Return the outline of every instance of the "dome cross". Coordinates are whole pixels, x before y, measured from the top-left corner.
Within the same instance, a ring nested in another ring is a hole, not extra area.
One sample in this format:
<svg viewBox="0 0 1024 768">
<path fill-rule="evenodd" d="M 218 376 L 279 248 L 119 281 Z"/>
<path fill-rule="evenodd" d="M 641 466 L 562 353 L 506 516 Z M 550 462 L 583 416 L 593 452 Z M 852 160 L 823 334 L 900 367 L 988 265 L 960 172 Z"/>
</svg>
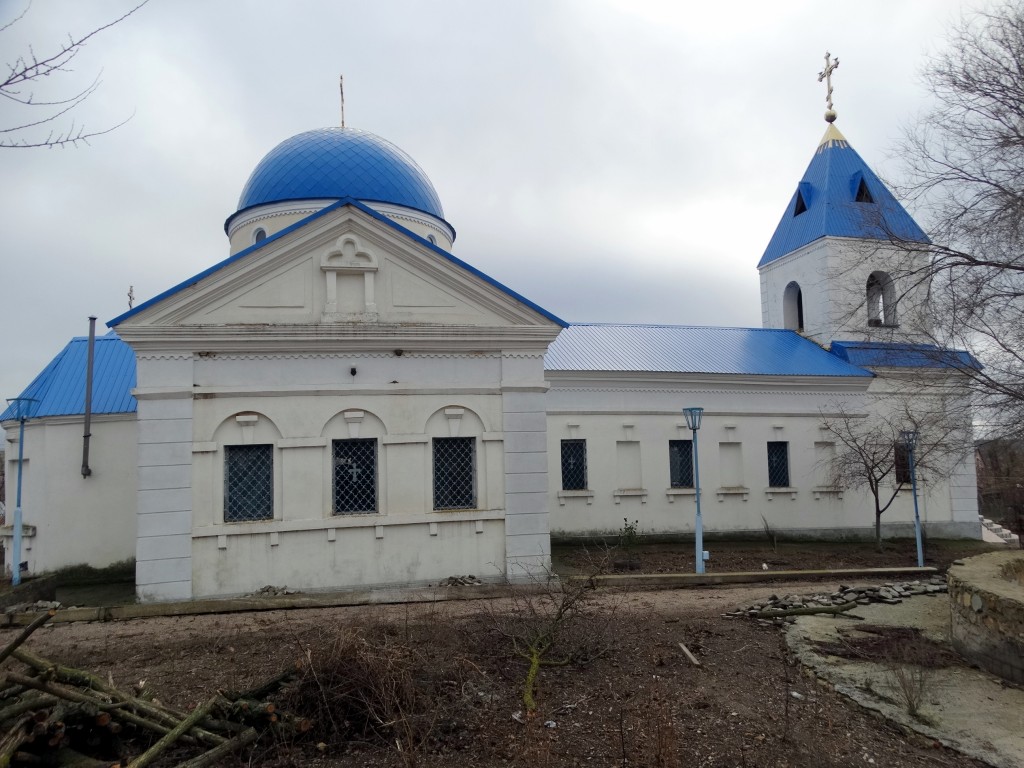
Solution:
<svg viewBox="0 0 1024 768">
<path fill-rule="evenodd" d="M 832 72 L 839 66 L 839 59 L 832 60 L 830 52 L 826 51 L 825 56 L 825 67 L 818 75 L 818 82 L 825 81 L 827 89 L 826 100 L 827 109 L 825 113 L 825 120 L 830 123 L 834 122 L 837 115 L 833 108 L 832 96 L 833 90 L 831 79 Z"/>
</svg>

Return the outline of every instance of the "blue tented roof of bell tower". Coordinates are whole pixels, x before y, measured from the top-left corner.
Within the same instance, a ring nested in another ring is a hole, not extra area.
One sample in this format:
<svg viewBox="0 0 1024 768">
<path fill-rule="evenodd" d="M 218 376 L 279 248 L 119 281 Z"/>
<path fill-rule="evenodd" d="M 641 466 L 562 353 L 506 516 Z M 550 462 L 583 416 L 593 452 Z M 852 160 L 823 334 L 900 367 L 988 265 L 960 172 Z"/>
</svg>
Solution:
<svg viewBox="0 0 1024 768">
<path fill-rule="evenodd" d="M 784 213 L 758 265 L 762 267 L 801 247 L 825 236 L 881 240 L 929 242 L 924 232 L 833 124 L 830 124 Z"/>
</svg>

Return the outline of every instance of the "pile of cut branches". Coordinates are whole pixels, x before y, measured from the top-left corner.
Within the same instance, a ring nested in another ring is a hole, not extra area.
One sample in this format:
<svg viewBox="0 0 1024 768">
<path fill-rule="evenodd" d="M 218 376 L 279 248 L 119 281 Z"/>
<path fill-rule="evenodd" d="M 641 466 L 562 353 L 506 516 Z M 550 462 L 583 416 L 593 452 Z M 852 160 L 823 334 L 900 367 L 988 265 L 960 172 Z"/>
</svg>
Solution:
<svg viewBox="0 0 1024 768">
<path fill-rule="evenodd" d="M 279 710 L 267 697 L 300 673 L 298 665 L 245 692 L 219 692 L 190 712 L 182 712 L 147 697 L 144 692 L 119 690 L 111 680 L 45 659 L 21 647 L 31 633 L 55 616 L 55 610 L 40 616 L 0 653 L 0 733 L 0 766 L 60 766 L 141 768 L 156 764 L 192 768 L 212 765 L 256 741 L 267 730 L 279 737 L 293 737 L 310 731 L 312 722 Z M 11 658 L 22 664 L 20 671 L 10 662 Z"/>
</svg>

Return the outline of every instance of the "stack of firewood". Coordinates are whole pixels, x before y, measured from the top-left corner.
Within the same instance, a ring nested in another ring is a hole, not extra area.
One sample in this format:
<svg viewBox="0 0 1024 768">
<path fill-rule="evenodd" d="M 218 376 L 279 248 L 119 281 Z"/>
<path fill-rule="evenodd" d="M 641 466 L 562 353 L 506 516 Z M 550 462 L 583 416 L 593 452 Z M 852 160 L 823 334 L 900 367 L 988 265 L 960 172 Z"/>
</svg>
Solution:
<svg viewBox="0 0 1024 768">
<path fill-rule="evenodd" d="M 53 617 L 55 610 L 38 618 L 0 653 L 0 752 L 0 766 L 59 766 L 143 768 L 160 760 L 162 765 L 176 764 L 180 768 L 208 766 L 256 741 L 263 732 L 273 729 L 280 738 L 309 732 L 311 721 L 281 712 L 265 698 L 301 672 L 293 667 L 250 690 L 236 693 L 219 692 L 189 713 L 179 711 L 136 692 L 126 692 L 90 672 L 57 664 L 20 647 L 32 632 Z M 17 671 L 9 659 L 20 661 L 24 669 Z"/>
</svg>

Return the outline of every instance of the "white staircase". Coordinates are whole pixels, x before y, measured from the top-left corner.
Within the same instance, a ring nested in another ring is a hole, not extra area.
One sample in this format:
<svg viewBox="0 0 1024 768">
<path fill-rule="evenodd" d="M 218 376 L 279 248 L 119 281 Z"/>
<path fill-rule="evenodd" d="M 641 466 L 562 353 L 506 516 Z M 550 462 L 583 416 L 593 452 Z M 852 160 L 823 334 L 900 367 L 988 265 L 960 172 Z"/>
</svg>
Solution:
<svg viewBox="0 0 1024 768">
<path fill-rule="evenodd" d="M 980 520 L 984 529 L 982 537 L 986 540 L 995 542 L 997 539 L 1005 544 L 1020 547 L 1019 536 L 1013 533 L 1002 526 L 989 519 L 979 515 Z M 987 532 L 994 536 L 983 536 Z"/>
</svg>

